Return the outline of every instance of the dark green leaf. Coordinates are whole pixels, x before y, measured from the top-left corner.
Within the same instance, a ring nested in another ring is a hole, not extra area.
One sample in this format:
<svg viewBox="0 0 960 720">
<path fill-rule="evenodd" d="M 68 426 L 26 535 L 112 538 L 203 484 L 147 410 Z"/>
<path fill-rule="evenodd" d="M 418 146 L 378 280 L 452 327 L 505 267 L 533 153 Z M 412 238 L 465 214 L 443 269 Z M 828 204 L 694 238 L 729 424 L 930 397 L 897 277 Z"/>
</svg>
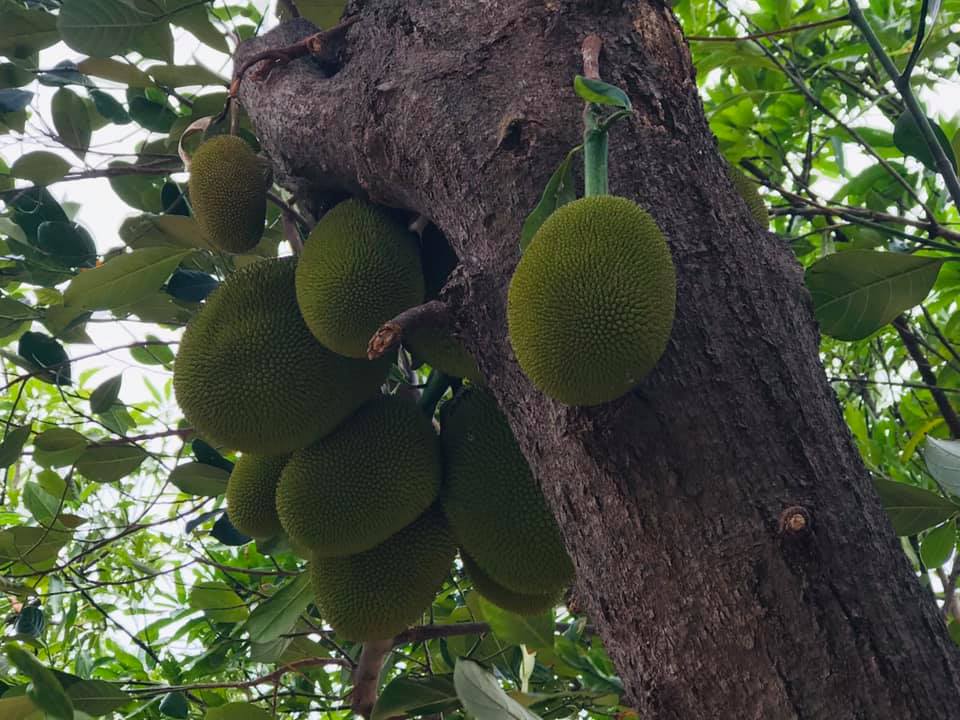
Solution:
<svg viewBox="0 0 960 720">
<path fill-rule="evenodd" d="M 532 649 L 548 648 L 553 646 L 553 641 L 555 622 L 552 610 L 539 615 L 529 616 L 523 616 L 501 609 L 478 594 L 477 599 L 483 616 L 490 625 L 493 632 L 502 641 L 509 644 L 523 644 Z"/>
<path fill-rule="evenodd" d="M 0 318 L 14 320 L 25 320 L 36 319 L 40 316 L 38 310 L 22 303 L 9 297 L 0 297 Z"/>
<path fill-rule="evenodd" d="M 34 78 L 34 74 L 12 63 L 0 63 L 0 89 L 15 88 L 24 86 L 32 82 Z"/>
<path fill-rule="evenodd" d="M 960 511 L 960 507 L 939 495 L 911 485 L 876 478 L 874 482 L 884 507 L 898 536 L 915 535 L 929 528 L 940 524 L 953 517 Z"/>
<path fill-rule="evenodd" d="M 143 215 L 125 219 L 120 228 L 120 237 L 130 248 L 167 247 L 184 249 L 191 248 L 210 248 L 198 224 L 193 218 L 176 215 Z"/>
<path fill-rule="evenodd" d="M 430 677 L 416 678 L 401 676 L 393 680 L 385 687 L 377 701 L 371 716 L 371 720 L 389 720 L 396 717 L 411 717 L 453 710 L 460 705 L 451 675 L 435 675 Z"/>
<path fill-rule="evenodd" d="M 98 680 L 79 680 L 67 687 L 67 693 L 76 709 L 93 717 L 112 716 L 113 711 L 125 705 L 130 702 L 130 698 L 113 684 Z"/>
<path fill-rule="evenodd" d="M 270 597 L 259 604 L 252 612 L 244 627 L 249 634 L 251 642 L 262 643 L 270 642 L 293 630 L 300 616 L 313 600 L 313 593 L 307 573 L 303 573 L 284 585 Z"/>
<path fill-rule="evenodd" d="M 21 336 L 18 347 L 18 355 L 37 368 L 38 377 L 51 384 L 64 385 L 71 385 L 71 365 L 68 357 L 62 345 L 52 337 L 38 332 L 28 331 Z"/>
<path fill-rule="evenodd" d="M 91 89 L 88 94 L 93 101 L 96 111 L 103 117 L 118 125 L 124 125 L 132 122 L 132 118 L 122 104 L 111 95 L 103 91 L 96 89 Z"/>
<path fill-rule="evenodd" d="M 17 618 L 14 629 L 18 636 L 29 638 L 38 638 L 42 633 L 46 623 L 44 614 L 42 608 L 35 606 L 26 606 L 21 611 Z"/>
<path fill-rule="evenodd" d="M 154 132 L 165 133 L 169 132 L 177 117 L 169 105 L 153 102 L 142 95 L 128 93 L 128 103 L 130 116 L 143 127 Z"/>
<path fill-rule="evenodd" d="M 105 381 L 92 392 L 89 399 L 91 412 L 95 414 L 99 414 L 107 411 L 118 399 L 122 384 L 122 375 L 117 375 Z"/>
<path fill-rule="evenodd" d="M 34 459 L 44 467 L 60 467 L 73 464 L 82 454 L 88 443 L 87 439 L 81 434 L 74 430 L 67 428 L 53 428 L 36 436 L 34 443 L 35 450 Z"/>
<path fill-rule="evenodd" d="M 160 340 L 154 336 L 148 334 L 146 338 L 146 345 L 131 348 L 130 353 L 133 358 L 139 363 L 147 365 L 168 365 L 174 361 L 174 354 L 167 343 Z"/>
<path fill-rule="evenodd" d="M 201 463 L 214 466 L 222 469 L 229 473 L 233 470 L 234 464 L 221 455 L 217 450 L 208 443 L 200 438 L 195 438 L 191 444 L 191 449 L 197 461 Z"/>
<path fill-rule="evenodd" d="M 64 42 L 74 50 L 96 57 L 107 57 L 124 52 L 130 48 L 136 35 L 151 21 L 150 17 L 138 12 L 120 0 L 64 0 L 57 21 L 57 27 Z"/>
<path fill-rule="evenodd" d="M 52 109 L 53 123 L 62 144 L 76 154 L 79 158 L 84 158 L 90 144 L 92 133 L 89 116 L 86 106 L 78 95 L 68 88 L 60 88 L 54 95 L 52 101 Z"/>
<path fill-rule="evenodd" d="M 74 707 L 54 674 L 30 653 L 16 645 L 8 644 L 5 648 L 6 655 L 21 673 L 30 678 L 31 684 L 27 691 L 27 696 L 53 720 L 74 720 Z"/>
<path fill-rule="evenodd" d="M 56 25 L 57 18 L 46 11 L 25 9 L 22 4 L 11 0 L 0 0 L 0 16 L 4 19 L 0 26 L 0 54 L 15 57 L 26 57 L 29 53 L 52 46 L 60 40 Z"/>
<path fill-rule="evenodd" d="M 223 544 L 232 547 L 238 547 L 249 543 L 253 538 L 242 533 L 232 524 L 226 512 L 225 512 L 216 520 L 209 534 Z"/>
<path fill-rule="evenodd" d="M 38 228 L 44 221 L 68 221 L 68 217 L 61 206 L 45 187 L 36 187 L 18 194 L 14 202 L 13 221 L 21 227 L 30 242 L 35 242 Z"/>
<path fill-rule="evenodd" d="M 897 148 L 906 155 L 918 159 L 930 170 L 938 172 L 935 158 L 920 129 L 915 118 L 909 111 L 905 111 L 898 119 L 895 126 L 893 136 L 894 142 Z M 957 169 L 957 163 L 949 140 L 938 123 L 928 117 L 927 119 L 946 155 L 951 160 L 955 173 Z"/>
<path fill-rule="evenodd" d="M 52 70 L 40 73 L 37 76 L 38 81 L 43 85 L 54 87 L 61 87 L 69 85 L 78 85 L 88 87 L 94 85 L 87 77 L 78 71 L 77 66 L 72 60 L 64 60 L 57 63 Z"/>
<path fill-rule="evenodd" d="M 921 543 L 920 556 L 927 568 L 934 569 L 943 566 L 950 557 L 956 545 L 957 537 L 957 529 L 954 521 L 950 521 L 928 532 Z"/>
<path fill-rule="evenodd" d="M 852 250 L 830 255 L 814 264 L 806 271 L 805 280 L 813 299 L 816 317 L 824 334 L 843 340 L 857 340 L 868 336 L 890 322 L 904 311 L 922 302 L 932 288 L 944 258 L 929 257 L 865 250 Z"/>
<path fill-rule="evenodd" d="M 45 151 L 34 151 L 25 154 L 16 160 L 11 169 L 11 175 L 18 178 L 28 180 L 38 185 L 47 185 L 62 179 L 70 170 L 71 164 L 59 155 Z"/>
<path fill-rule="evenodd" d="M 135 446 L 119 445 L 121 446 L 103 446 L 87 448 L 79 457 L 76 462 L 77 471 L 85 477 L 96 482 L 116 482 L 136 470 L 147 457 L 146 452 L 140 448 Z"/>
<path fill-rule="evenodd" d="M 70 539 L 70 533 L 61 529 L 24 526 L 18 526 L 0 531 L 0 559 L 21 562 L 35 570 L 42 564 L 51 564 L 58 554 L 60 550 Z"/>
<path fill-rule="evenodd" d="M 167 284 L 167 292 L 175 298 L 188 302 L 202 302 L 219 284 L 217 279 L 203 272 L 178 268 L 171 277 Z"/>
<path fill-rule="evenodd" d="M 239 702 L 232 702 L 221 706 L 208 709 L 203 720 L 273 720 L 274 716 L 265 710 L 252 704 Z"/>
<path fill-rule="evenodd" d="M 165 182 L 162 175 L 144 174 L 138 174 L 136 165 L 121 161 L 111 162 L 108 167 L 122 173 L 125 169 L 129 169 L 129 174 L 118 174 L 109 178 L 109 183 L 116 194 L 127 204 L 135 208 L 152 213 L 159 213 L 163 208 L 161 197 L 161 192 Z M 136 218 L 130 218 L 124 221 L 124 226 L 136 220 Z"/>
<path fill-rule="evenodd" d="M 215 497 L 224 494 L 230 473 L 221 468 L 201 463 L 190 462 L 176 467 L 170 475 L 170 482 L 182 491 L 191 495 Z"/>
<path fill-rule="evenodd" d="M 28 481 L 23 488 L 23 504 L 41 527 L 52 527 L 62 509 L 62 497 L 51 494 L 37 483 Z"/>
<path fill-rule="evenodd" d="M 32 429 L 30 425 L 27 425 L 19 427 L 9 428 L 5 437 L 0 445 L 0 468 L 6 468 L 18 461 L 21 455 L 22 449 L 28 438 Z"/>
<path fill-rule="evenodd" d="M 181 719 L 189 718 L 189 704 L 185 695 L 180 692 L 173 692 L 164 696 L 159 706 L 160 715 Z"/>
<path fill-rule="evenodd" d="M 617 87 L 599 80 L 590 79 L 580 75 L 575 75 L 574 88 L 577 95 L 588 103 L 612 106 L 629 111 L 632 107 L 631 101 L 624 91 Z"/>
<path fill-rule="evenodd" d="M 525 250 L 545 220 L 558 208 L 576 199 L 572 169 L 572 160 L 583 148 L 577 147 L 569 152 L 548 182 L 540 201 L 524 222 L 521 234 L 520 243 L 521 254 Z"/>
<path fill-rule="evenodd" d="M 101 266 L 81 273 L 70 284 L 64 294 L 65 305 L 91 310 L 116 308 L 134 303 L 151 295 L 162 286 L 173 271 L 190 252 L 177 249 L 157 247 L 141 249 L 112 258 Z"/>
<path fill-rule="evenodd" d="M 33 92 L 16 89 L 4 89 L 0 91 L 0 113 L 18 112 L 26 108 L 30 103 L 34 95 Z"/>
<path fill-rule="evenodd" d="M 96 265 L 97 257 L 97 249 L 93 239 L 85 228 L 75 223 L 69 222 L 44 222 L 37 229 L 37 247 L 53 261 L 65 267 L 74 268 L 91 268 Z"/>
</svg>

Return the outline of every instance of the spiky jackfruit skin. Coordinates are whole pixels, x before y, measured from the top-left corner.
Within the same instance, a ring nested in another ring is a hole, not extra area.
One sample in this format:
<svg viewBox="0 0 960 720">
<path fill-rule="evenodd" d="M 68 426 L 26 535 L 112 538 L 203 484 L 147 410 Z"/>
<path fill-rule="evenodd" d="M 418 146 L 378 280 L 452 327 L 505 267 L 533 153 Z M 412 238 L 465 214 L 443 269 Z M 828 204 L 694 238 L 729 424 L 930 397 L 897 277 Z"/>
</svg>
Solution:
<svg viewBox="0 0 960 720">
<path fill-rule="evenodd" d="M 281 523 L 291 540 L 311 549 L 317 556 L 342 556 L 364 551 L 382 542 L 417 518 L 437 497 L 442 476 L 441 461 L 437 439 L 431 422 L 412 401 L 396 396 L 380 396 L 363 406 L 335 432 L 311 446 L 294 454 L 283 471 L 277 491 L 277 506 Z"/>
<path fill-rule="evenodd" d="M 234 253 L 244 253 L 256 246 L 263 234 L 266 215 L 267 176 L 264 167 L 248 144 L 241 138 L 229 135 L 218 135 L 204 141 L 190 162 L 189 195 L 195 218 L 212 246 L 223 251 Z"/>
<path fill-rule="evenodd" d="M 311 233 L 305 245 L 297 271 L 296 290 L 302 314 L 308 326 L 321 343 L 338 353 L 351 357 L 366 358 L 369 340 L 381 325 L 404 310 L 421 303 L 425 294 L 417 238 L 382 209 L 354 199 L 339 204 L 323 217 Z"/>
<path fill-rule="evenodd" d="M 421 327 L 404 334 L 403 343 L 413 354 L 416 359 L 427 363 L 432 367 L 447 375 L 467 379 L 475 383 L 482 383 L 482 376 L 473 357 L 456 338 L 452 337 L 446 330 L 430 327 Z"/>
<path fill-rule="evenodd" d="M 268 456 L 249 454 L 244 454 L 238 461 L 231 472 L 226 491 L 226 497 L 228 516 L 232 524 L 243 533 L 256 539 L 265 539 L 273 537 L 282 531 L 276 508 L 276 490 L 282 470 L 290 456 Z"/>
<path fill-rule="evenodd" d="M 444 464 L 444 484 L 441 503 L 457 542 L 495 582 L 516 594 L 549 595 L 568 585 L 573 575 L 573 567 L 562 543 L 558 527 L 505 420 L 489 391 L 471 386 L 441 407 L 441 440 Z"/>
<path fill-rule="evenodd" d="M 730 165 L 730 175 L 737 192 L 746 204 L 751 214 L 758 223 L 766 229 L 769 225 L 769 215 L 765 204 L 758 191 L 758 184 L 751 180 L 740 170 L 736 167 Z"/>
<path fill-rule="evenodd" d="M 294 290 L 295 259 L 257 261 L 235 272 L 211 294 L 185 330 L 176 359 L 173 382 L 177 400 L 186 417 L 200 435 L 222 445 L 258 455 L 282 455 L 304 448 L 333 430 L 378 390 L 391 365 L 387 358 L 373 362 L 348 359 L 323 347 L 309 331 L 299 313 Z"/>
<path fill-rule="evenodd" d="M 497 583 L 485 573 L 469 555 L 461 551 L 461 557 L 465 571 L 473 584 L 474 589 L 488 601 L 505 610 L 522 615 L 535 615 L 545 612 L 558 604 L 561 596 L 559 592 L 541 595 L 526 594 L 516 593 Z"/>
<path fill-rule="evenodd" d="M 309 568 L 317 605 L 323 618 L 343 639 L 359 641 L 392 638 L 418 619 L 430 605 L 437 591 L 448 574 L 456 551 L 453 539 L 442 513 L 434 506 L 412 523 L 380 544 L 362 553 L 336 558 L 314 557 Z"/>
<path fill-rule="evenodd" d="M 652 217 L 629 199 L 611 196 L 581 198 L 558 209 L 541 226 L 519 262 L 509 288 L 507 313 L 511 345 L 524 372 L 540 391 L 568 405 L 595 405 L 615 399 L 632 389 L 655 365 L 667 347 L 675 312 L 676 276 L 668 245 Z"/>
</svg>

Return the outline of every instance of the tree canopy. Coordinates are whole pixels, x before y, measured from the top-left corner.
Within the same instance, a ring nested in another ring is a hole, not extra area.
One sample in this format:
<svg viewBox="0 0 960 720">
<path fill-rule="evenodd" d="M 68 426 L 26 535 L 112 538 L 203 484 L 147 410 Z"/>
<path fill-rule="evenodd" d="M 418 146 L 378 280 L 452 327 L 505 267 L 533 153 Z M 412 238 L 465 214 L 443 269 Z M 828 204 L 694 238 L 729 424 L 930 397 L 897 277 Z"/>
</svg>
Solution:
<svg viewBox="0 0 960 720">
<path fill-rule="evenodd" d="M 291 254 L 309 230 L 311 218 L 279 184 L 272 188 L 263 240 L 248 254 L 212 252 L 192 215 L 181 154 L 195 151 L 199 134 L 185 131 L 207 117 L 256 144 L 256 131 L 231 96 L 231 55 L 240 42 L 298 14 L 327 29 L 340 21 L 345 0 L 108 0 L 0 0 L 0 419 L 0 604 L 9 643 L 0 661 L 0 717 L 12 720 L 100 717 L 250 719 L 278 716 L 348 718 L 360 693 L 378 696 L 371 717 L 596 718 L 636 716 L 620 703 L 624 686 L 573 592 L 552 611 L 525 618 L 500 609 L 475 593 L 459 561 L 421 622 L 381 649 L 382 668 L 365 678 L 361 645 L 336 636 L 315 607 L 302 560 L 284 542 L 254 542 L 234 528 L 224 510 L 224 490 L 236 457 L 207 443 L 185 422 L 172 394 L 172 373 L 182 329 L 226 276 L 260 258 Z M 822 359 L 853 435 L 918 577 L 938 599 L 953 636 L 960 642 L 956 522 L 960 509 L 960 307 L 960 204 L 957 42 L 960 2 L 829 2 L 682 0 L 673 7 L 690 44 L 704 107 L 722 154 L 759 192 L 769 214 L 770 242 L 787 243 L 802 266 L 823 336 Z M 389 378 L 395 390 L 429 393 L 430 367 L 399 364 Z M 79 204 L 65 200 L 86 185 L 103 194 Z M 605 103 L 570 80 L 569 93 Z M 270 82 L 249 69 L 242 82 Z M 509 208 L 524 217 L 535 208 Z"/>
</svg>

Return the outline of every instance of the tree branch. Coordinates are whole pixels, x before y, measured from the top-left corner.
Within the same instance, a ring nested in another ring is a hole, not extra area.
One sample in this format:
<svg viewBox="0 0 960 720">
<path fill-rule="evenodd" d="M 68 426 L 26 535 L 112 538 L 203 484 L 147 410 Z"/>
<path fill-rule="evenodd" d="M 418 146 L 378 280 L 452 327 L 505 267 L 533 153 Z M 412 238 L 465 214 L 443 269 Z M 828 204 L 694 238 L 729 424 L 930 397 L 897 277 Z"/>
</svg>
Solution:
<svg viewBox="0 0 960 720">
<path fill-rule="evenodd" d="M 704 42 L 737 42 L 745 40 L 754 40 L 799 32 L 805 30 L 821 27 L 826 27 L 844 24 L 850 19 L 849 13 L 841 16 L 829 19 L 786 27 L 776 30 L 740 36 L 686 36 L 687 41 Z"/>
<path fill-rule="evenodd" d="M 420 328 L 429 327 L 443 329 L 449 329 L 452 324 L 452 319 L 449 308 L 443 301 L 433 300 L 424 304 L 407 309 L 391 320 L 381 326 L 372 337 L 368 345 L 368 358 L 372 360 L 378 359 L 401 344 L 404 334 Z"/>
<path fill-rule="evenodd" d="M 922 378 L 929 390 L 954 438 L 960 438 L 960 418 L 944 393 L 937 385 L 937 378 L 929 362 L 921 349 L 917 338 L 909 328 L 905 316 L 901 315 L 893 321 L 893 325 L 900 336 L 908 353 L 915 363 Z"/>
<path fill-rule="evenodd" d="M 383 664 L 394 645 L 392 638 L 387 640 L 369 641 L 364 643 L 358 663 L 353 675 L 353 689 L 351 695 L 351 709 L 356 713 L 368 719 L 377 700 L 378 680 Z"/>
</svg>

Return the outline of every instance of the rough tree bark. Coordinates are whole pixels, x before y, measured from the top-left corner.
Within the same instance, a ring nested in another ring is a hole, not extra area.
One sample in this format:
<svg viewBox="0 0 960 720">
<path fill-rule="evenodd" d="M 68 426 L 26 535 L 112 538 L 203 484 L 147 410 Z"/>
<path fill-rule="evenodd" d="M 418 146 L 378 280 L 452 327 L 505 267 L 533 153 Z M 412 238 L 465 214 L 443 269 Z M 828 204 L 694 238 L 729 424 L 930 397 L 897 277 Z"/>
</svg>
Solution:
<svg viewBox="0 0 960 720">
<path fill-rule="evenodd" d="M 670 9 L 652 0 L 354 0 L 347 13 L 359 16 L 338 62 L 302 59 L 274 70 L 268 81 L 245 80 L 239 95 L 284 183 L 308 201 L 333 188 L 425 214 L 445 232 L 463 263 L 446 295 L 460 330 L 502 406 L 554 510 L 577 568 L 578 593 L 627 686 L 627 701 L 646 718 L 892 718 L 943 719 L 960 714 L 960 662 L 933 603 L 916 581 L 878 502 L 818 360 L 818 334 L 799 267 L 784 242 L 756 226 L 732 188 L 705 120 L 686 43 Z M 566 408 L 537 393 L 515 363 L 506 334 L 504 298 L 518 255 L 519 228 L 563 154 L 579 141 L 581 105 L 571 91 L 572 76 L 581 71 L 580 44 L 591 31 L 603 37 L 601 72 L 631 95 L 636 112 L 611 138 L 611 191 L 634 199 L 653 214 L 669 240 L 678 270 L 678 312 L 669 349 L 657 368 L 631 396 L 595 409 Z M 315 29 L 298 19 L 242 46 L 237 59 L 301 39 Z"/>
</svg>

